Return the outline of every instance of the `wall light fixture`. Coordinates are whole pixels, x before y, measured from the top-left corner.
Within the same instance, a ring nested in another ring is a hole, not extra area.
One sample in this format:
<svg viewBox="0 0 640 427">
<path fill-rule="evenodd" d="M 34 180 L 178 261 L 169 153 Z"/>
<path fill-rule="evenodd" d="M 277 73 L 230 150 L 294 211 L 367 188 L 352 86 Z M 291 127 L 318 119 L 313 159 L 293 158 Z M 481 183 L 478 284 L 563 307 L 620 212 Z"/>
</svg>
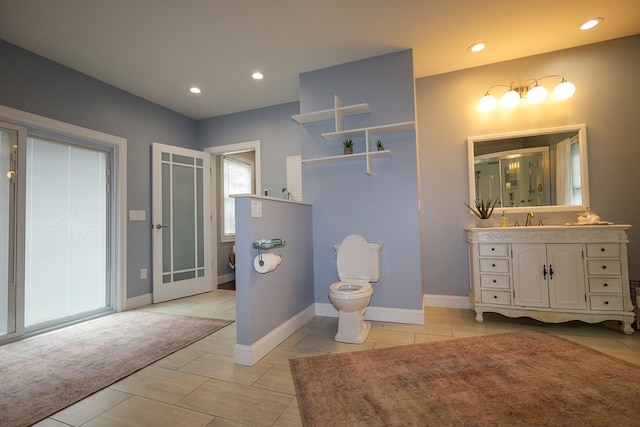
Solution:
<svg viewBox="0 0 640 427">
<path fill-rule="evenodd" d="M 539 81 L 547 78 L 558 77 L 562 81 L 553 89 L 553 96 L 557 99 L 564 100 L 574 95 L 576 89 L 574 84 L 566 80 L 561 75 L 551 75 L 528 80 L 524 84 L 512 83 L 509 85 L 501 84 L 492 86 L 487 89 L 484 96 L 480 100 L 478 104 L 479 111 L 490 111 L 496 108 L 498 104 L 496 97 L 490 94 L 491 90 L 497 87 L 505 87 L 510 88 L 502 96 L 500 100 L 500 105 L 505 108 L 512 108 L 518 105 L 521 99 L 525 98 L 529 102 L 535 104 L 542 102 L 547 98 L 547 89 L 539 84 Z"/>
</svg>

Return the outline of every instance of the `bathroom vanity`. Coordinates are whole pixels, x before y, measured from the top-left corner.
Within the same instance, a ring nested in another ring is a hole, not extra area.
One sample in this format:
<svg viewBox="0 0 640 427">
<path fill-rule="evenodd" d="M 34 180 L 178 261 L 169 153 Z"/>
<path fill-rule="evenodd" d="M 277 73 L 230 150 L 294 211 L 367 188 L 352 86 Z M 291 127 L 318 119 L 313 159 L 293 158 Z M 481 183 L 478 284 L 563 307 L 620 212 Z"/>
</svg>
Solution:
<svg viewBox="0 0 640 427">
<path fill-rule="evenodd" d="M 470 272 L 470 299 L 476 313 L 476 322 L 483 322 L 483 312 L 494 312 L 510 317 L 530 317 L 541 321 L 557 323 L 575 320 L 593 323 L 609 320 L 619 321 L 624 334 L 633 334 L 634 313 L 630 295 L 627 253 L 627 231 L 631 225 L 585 225 L 581 226 L 541 226 L 519 227 L 465 228 Z"/>
</svg>

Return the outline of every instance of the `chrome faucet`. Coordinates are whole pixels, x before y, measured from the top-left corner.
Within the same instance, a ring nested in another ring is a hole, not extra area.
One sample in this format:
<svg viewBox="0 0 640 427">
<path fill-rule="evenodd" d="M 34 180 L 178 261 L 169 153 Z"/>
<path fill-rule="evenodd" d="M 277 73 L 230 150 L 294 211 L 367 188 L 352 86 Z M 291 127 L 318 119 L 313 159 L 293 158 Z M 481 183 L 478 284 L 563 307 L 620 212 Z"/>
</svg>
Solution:
<svg viewBox="0 0 640 427">
<path fill-rule="evenodd" d="M 525 226 L 531 226 L 532 224 L 532 218 L 534 218 L 534 214 L 531 212 L 527 213 L 527 214 Z"/>
</svg>

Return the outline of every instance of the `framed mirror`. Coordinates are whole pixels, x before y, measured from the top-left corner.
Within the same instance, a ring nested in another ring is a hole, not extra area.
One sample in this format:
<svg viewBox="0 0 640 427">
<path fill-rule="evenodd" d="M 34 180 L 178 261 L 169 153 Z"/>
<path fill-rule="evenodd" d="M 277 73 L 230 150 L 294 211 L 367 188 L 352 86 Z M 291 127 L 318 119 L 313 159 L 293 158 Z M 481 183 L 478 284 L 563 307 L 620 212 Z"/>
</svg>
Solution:
<svg viewBox="0 0 640 427">
<path fill-rule="evenodd" d="M 527 212 L 556 212 L 585 210 L 589 203 L 586 125 L 580 124 L 559 127 L 468 137 L 469 184 L 470 206 L 481 200 L 487 201 L 499 199 L 495 208 L 508 213 Z"/>
</svg>

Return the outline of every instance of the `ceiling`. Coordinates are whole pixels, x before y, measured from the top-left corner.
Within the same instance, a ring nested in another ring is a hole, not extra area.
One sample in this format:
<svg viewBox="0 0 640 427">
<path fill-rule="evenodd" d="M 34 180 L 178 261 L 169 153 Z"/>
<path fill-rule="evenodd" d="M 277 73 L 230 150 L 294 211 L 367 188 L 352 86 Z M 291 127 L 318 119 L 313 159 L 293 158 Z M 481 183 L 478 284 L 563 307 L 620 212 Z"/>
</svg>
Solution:
<svg viewBox="0 0 640 427">
<path fill-rule="evenodd" d="M 414 54 L 414 72 L 418 78 L 598 42 L 640 33 L 640 1 L 634 0 L 185 0 L 0 0 L 0 38 L 28 50 L 194 119 L 206 118 L 298 100 L 299 73 L 411 48 Z M 577 28 L 585 19 L 604 16 L 604 22 L 593 30 L 581 31 Z M 486 50 L 475 55 L 467 51 L 468 45 L 481 40 L 489 42 Z M 262 81 L 252 80 L 251 75 L 256 69 L 266 74 Z M 195 96 L 188 91 L 192 85 L 200 86 L 202 93 Z"/>
</svg>

